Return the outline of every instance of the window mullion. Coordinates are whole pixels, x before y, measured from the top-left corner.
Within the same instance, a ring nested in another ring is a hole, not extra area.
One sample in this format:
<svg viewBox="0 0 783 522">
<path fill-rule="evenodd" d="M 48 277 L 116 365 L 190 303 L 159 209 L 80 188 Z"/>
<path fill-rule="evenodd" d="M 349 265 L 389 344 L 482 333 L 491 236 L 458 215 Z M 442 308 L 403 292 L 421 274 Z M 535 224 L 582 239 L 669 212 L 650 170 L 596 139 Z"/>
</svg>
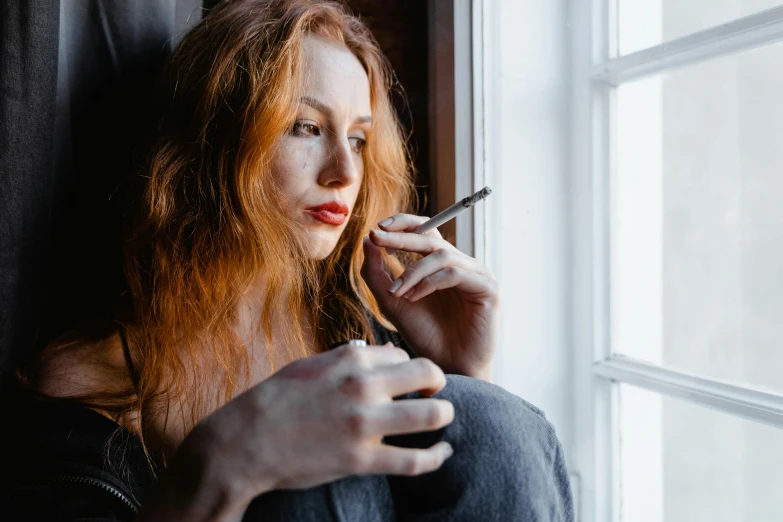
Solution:
<svg viewBox="0 0 783 522">
<path fill-rule="evenodd" d="M 717 27 L 702 31 L 618 58 L 597 62 L 592 71 L 592 76 L 594 80 L 615 86 L 674 68 L 722 56 L 747 50 L 783 39 L 783 6 L 758 13 Z"/>
<path fill-rule="evenodd" d="M 597 376 L 614 381 L 627 383 L 659 393 L 672 396 L 777 427 L 783 428 L 783 395 L 772 392 L 710 379 L 621 356 L 613 356 L 594 364 L 593 371 Z"/>
</svg>

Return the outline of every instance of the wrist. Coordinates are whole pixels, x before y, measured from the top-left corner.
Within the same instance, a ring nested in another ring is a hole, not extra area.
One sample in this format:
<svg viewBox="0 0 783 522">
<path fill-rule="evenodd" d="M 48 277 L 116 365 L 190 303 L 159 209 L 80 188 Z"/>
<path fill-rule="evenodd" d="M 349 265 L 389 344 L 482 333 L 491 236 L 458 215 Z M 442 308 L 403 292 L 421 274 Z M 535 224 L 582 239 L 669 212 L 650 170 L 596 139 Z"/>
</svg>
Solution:
<svg viewBox="0 0 783 522">
<path fill-rule="evenodd" d="M 247 505 L 254 497 L 272 489 L 270 485 L 252 483 L 240 469 L 236 469 L 232 464 L 236 459 L 231 458 L 237 449 L 232 446 L 231 441 L 226 441 L 220 436 L 221 432 L 213 430 L 211 425 L 203 424 L 196 427 L 186 439 L 174 458 L 184 473 L 188 473 L 197 478 L 192 485 L 200 491 L 215 489 L 219 494 L 219 498 L 227 505 Z"/>
<path fill-rule="evenodd" d="M 447 371 L 444 368 L 444 373 L 452 373 L 482 380 L 487 382 L 492 383 L 492 364 L 487 365 L 476 365 L 464 366 L 456 368 L 452 371 Z"/>
<path fill-rule="evenodd" d="M 464 375 L 492 383 L 492 373 L 491 366 L 478 369 L 472 369 L 465 373 Z"/>
<path fill-rule="evenodd" d="M 192 433 L 177 450 L 154 496 L 151 506 L 145 504 L 141 519 L 145 521 L 196 521 L 239 522 L 254 496 L 264 491 L 253 492 L 249 486 L 233 474 L 222 464 L 219 451 L 210 444 L 210 437 L 202 433 Z"/>
</svg>

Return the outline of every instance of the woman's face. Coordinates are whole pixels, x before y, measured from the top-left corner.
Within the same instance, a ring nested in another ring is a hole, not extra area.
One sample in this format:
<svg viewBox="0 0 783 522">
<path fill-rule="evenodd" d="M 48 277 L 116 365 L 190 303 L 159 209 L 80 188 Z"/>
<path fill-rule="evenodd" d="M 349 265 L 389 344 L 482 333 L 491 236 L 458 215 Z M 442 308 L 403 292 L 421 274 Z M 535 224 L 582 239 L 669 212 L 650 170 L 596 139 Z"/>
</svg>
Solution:
<svg viewBox="0 0 783 522">
<path fill-rule="evenodd" d="M 272 172 L 287 201 L 289 217 L 305 226 L 312 259 L 323 259 L 332 252 L 353 211 L 363 177 L 364 168 L 362 151 L 371 123 L 370 87 L 368 77 L 359 61 L 346 47 L 318 37 L 308 36 L 304 46 L 304 95 L 300 102 L 295 122 L 286 134 L 279 138 L 272 162 Z"/>
</svg>

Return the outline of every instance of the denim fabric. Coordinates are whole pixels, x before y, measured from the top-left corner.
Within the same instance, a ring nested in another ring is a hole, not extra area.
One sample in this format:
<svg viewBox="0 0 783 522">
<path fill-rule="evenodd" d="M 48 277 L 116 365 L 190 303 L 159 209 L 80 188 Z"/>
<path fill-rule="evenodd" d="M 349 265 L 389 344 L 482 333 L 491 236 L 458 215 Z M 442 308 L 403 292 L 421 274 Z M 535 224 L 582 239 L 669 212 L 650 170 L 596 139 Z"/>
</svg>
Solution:
<svg viewBox="0 0 783 522">
<path fill-rule="evenodd" d="M 447 375 L 447 386 L 433 397 L 450 400 L 455 405 L 455 421 L 441 430 L 388 437 L 384 440 L 389 445 L 412 448 L 427 448 L 441 440 L 447 440 L 456 452 L 437 471 L 414 477 L 383 475 L 354 476 L 306 490 L 277 490 L 258 497 L 250 506 L 244 518 L 246 522 L 264 521 L 415 522 L 443 521 L 468 522 L 501 521 L 505 522 L 574 521 L 574 511 L 563 451 L 552 426 L 538 409 L 500 387 L 477 379 L 456 375 Z M 420 393 L 416 392 L 398 397 L 394 400 L 421 398 Z"/>
</svg>

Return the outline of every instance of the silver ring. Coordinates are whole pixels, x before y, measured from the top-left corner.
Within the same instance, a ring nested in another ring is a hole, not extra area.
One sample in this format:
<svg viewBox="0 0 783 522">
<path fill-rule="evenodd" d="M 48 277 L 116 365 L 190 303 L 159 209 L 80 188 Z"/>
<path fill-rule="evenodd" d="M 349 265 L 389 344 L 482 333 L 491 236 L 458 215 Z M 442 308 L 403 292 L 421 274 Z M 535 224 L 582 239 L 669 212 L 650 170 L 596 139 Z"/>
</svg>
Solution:
<svg viewBox="0 0 783 522">
<path fill-rule="evenodd" d="M 358 339 L 354 339 L 356 340 L 349 340 L 347 344 L 349 345 L 362 346 L 367 346 L 367 344 L 364 340 Z"/>
</svg>

